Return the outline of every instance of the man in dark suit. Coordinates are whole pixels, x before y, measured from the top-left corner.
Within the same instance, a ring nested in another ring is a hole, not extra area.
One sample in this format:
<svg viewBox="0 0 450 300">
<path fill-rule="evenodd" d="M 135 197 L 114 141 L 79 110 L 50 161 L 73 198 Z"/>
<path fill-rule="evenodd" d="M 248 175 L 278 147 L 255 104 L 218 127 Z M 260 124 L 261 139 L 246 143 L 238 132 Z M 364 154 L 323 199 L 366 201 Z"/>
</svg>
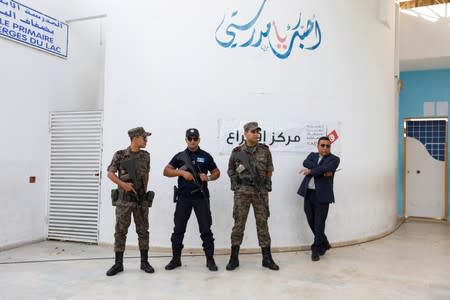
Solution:
<svg viewBox="0 0 450 300">
<path fill-rule="evenodd" d="M 308 223 L 314 235 L 314 242 L 311 247 L 312 253 L 312 260 L 316 261 L 320 260 L 320 256 L 324 254 L 331 247 L 325 234 L 325 222 L 328 214 L 329 204 L 334 202 L 333 184 L 334 174 L 340 162 L 339 158 L 331 153 L 331 143 L 329 137 L 320 137 L 317 144 L 318 152 L 314 152 L 310 153 L 303 163 L 305 169 L 301 170 L 305 176 L 297 192 L 300 196 L 304 197 L 304 209 Z"/>
</svg>

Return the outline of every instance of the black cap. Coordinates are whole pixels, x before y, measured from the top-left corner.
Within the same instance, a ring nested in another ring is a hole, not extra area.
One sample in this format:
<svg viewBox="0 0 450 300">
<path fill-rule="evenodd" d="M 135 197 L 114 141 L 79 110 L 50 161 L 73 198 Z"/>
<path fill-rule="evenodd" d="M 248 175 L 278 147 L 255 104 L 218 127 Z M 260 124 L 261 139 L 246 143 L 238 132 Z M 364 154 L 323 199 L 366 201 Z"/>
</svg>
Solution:
<svg viewBox="0 0 450 300">
<path fill-rule="evenodd" d="M 186 130 L 186 137 L 194 136 L 195 137 L 199 137 L 199 131 L 195 128 L 190 128 Z"/>
</svg>

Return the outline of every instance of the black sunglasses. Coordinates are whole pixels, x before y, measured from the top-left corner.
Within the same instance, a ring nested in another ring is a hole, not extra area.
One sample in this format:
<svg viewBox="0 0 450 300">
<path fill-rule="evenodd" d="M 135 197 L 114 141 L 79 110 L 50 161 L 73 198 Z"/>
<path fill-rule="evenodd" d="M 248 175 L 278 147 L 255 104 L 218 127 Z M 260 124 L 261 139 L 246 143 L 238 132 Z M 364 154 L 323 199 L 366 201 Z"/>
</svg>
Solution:
<svg viewBox="0 0 450 300">
<path fill-rule="evenodd" d="M 324 148 L 327 147 L 325 148 L 329 148 L 332 146 L 329 144 L 320 144 L 320 147 Z"/>
<path fill-rule="evenodd" d="M 187 140 L 190 141 L 197 141 L 200 139 L 197 137 L 187 137 Z"/>
</svg>

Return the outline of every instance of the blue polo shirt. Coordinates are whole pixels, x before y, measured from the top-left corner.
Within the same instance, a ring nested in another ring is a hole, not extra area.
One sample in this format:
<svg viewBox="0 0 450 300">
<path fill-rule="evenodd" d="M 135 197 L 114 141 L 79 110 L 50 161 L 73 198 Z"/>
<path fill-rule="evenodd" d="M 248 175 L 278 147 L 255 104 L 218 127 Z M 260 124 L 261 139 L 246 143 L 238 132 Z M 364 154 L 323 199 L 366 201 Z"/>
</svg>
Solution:
<svg viewBox="0 0 450 300">
<path fill-rule="evenodd" d="M 172 160 L 168 163 L 176 169 L 179 169 L 183 167 L 185 163 L 183 160 L 184 152 L 187 152 L 192 164 L 195 169 L 197 173 L 203 173 L 207 174 L 213 170 L 217 168 L 217 166 L 212 157 L 209 153 L 199 148 L 193 152 L 187 148 L 186 151 L 180 152 L 172 158 Z M 202 196 L 201 192 L 191 194 L 192 190 L 193 191 L 199 188 L 193 181 L 186 181 L 182 176 L 178 176 L 178 183 L 179 195 L 183 197 L 188 197 L 201 198 Z M 203 182 L 203 190 L 207 198 L 209 198 L 209 191 L 207 186 L 207 182 Z"/>
</svg>

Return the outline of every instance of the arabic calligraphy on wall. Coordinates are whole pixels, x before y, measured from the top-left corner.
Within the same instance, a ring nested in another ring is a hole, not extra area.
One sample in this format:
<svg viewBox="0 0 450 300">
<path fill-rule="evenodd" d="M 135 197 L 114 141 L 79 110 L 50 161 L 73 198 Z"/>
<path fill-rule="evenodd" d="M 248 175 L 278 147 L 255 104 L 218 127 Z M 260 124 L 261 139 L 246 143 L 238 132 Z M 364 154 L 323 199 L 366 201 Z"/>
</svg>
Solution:
<svg viewBox="0 0 450 300">
<path fill-rule="evenodd" d="M 259 124 L 262 129 L 260 137 L 260 142 L 270 146 L 271 151 L 286 152 L 298 152 L 307 153 L 317 151 L 316 147 L 318 138 L 325 136 L 329 137 L 333 144 L 333 152 L 340 153 L 340 140 L 339 136 L 341 131 L 339 122 L 300 122 L 293 124 L 288 123 L 275 125 L 269 122 L 260 122 Z M 233 120 L 231 121 L 219 120 L 219 126 L 220 154 L 229 154 L 233 148 L 245 142 L 243 126 L 247 121 L 239 121 Z"/>
<path fill-rule="evenodd" d="M 12 0 L 0 0 L 0 36 L 56 55 L 62 57 L 67 57 L 68 29 L 68 25 L 17 2 Z"/>
<path fill-rule="evenodd" d="M 264 11 L 267 0 L 263 0 L 259 8 L 251 20 L 239 20 L 239 10 L 232 12 L 230 16 L 225 15 L 216 30 L 215 35 L 215 39 L 219 46 L 232 49 L 241 48 L 255 48 L 260 49 L 265 52 L 270 51 L 279 59 L 285 59 L 289 57 L 293 51 L 309 50 L 309 51 L 317 49 L 321 45 L 322 35 L 319 24 L 314 15 L 313 17 L 305 20 L 300 12 L 297 20 L 292 23 L 283 24 L 273 20 L 263 21 Z"/>
</svg>

